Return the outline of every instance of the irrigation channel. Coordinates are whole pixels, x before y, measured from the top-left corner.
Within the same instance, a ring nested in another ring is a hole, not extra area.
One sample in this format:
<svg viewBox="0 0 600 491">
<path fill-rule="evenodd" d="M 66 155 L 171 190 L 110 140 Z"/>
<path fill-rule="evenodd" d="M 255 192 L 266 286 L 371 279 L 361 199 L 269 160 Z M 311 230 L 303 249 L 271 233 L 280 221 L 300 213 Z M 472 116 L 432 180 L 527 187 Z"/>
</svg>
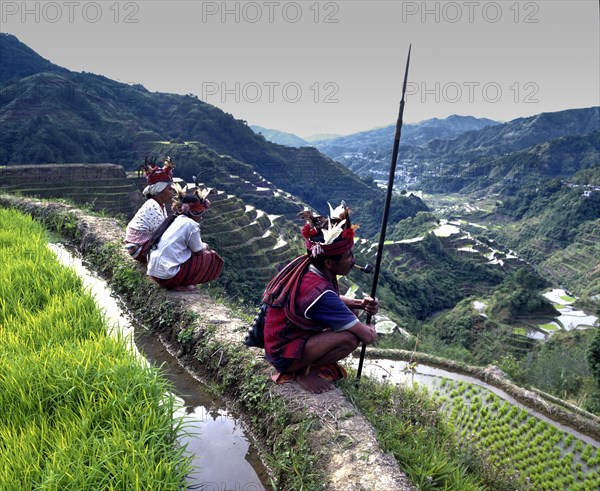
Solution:
<svg viewBox="0 0 600 491">
<path fill-rule="evenodd" d="M 163 374 L 171 382 L 181 408 L 178 415 L 184 418 L 184 432 L 179 440 L 191 457 L 196 470 L 188 476 L 187 488 L 205 491 L 255 491 L 271 489 L 268 484 L 268 472 L 260 459 L 258 451 L 244 431 L 242 421 L 233 413 L 228 410 L 222 398 L 208 391 L 205 385 L 186 371 L 166 349 L 159 340 L 122 310 L 107 284 L 86 268 L 78 256 L 61 244 L 54 243 L 49 246 L 56 254 L 60 262 L 74 269 L 104 312 L 109 326 L 120 331 L 132 341 L 132 348 L 146 361 L 161 368 Z"/>
</svg>

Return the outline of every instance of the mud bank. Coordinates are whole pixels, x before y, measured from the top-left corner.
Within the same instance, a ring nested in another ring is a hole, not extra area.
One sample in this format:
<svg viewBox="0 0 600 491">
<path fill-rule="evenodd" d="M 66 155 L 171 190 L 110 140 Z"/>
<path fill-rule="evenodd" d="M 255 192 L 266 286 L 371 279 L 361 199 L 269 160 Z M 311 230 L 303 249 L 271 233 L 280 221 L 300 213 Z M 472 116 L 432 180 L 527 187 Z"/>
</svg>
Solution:
<svg viewBox="0 0 600 491">
<path fill-rule="evenodd" d="M 337 388 L 323 395 L 312 395 L 303 391 L 294 383 L 278 386 L 269 381 L 270 369 L 259 350 L 245 348 L 242 343 L 248 324 L 232 311 L 200 290 L 192 294 L 165 291 L 146 278 L 144 269 L 127 255 L 122 248 L 123 228 L 116 220 L 90 216 L 72 206 L 0 194 L 0 206 L 19 209 L 71 239 L 91 267 L 101 274 L 128 305 L 134 318 L 153 330 L 167 348 L 188 371 L 215 385 L 234 402 L 257 439 L 278 487 L 284 489 L 308 488 L 346 491 L 351 490 L 410 490 L 414 489 L 391 455 L 384 454 L 378 446 L 373 428 Z M 294 462 L 301 458 L 310 460 L 313 488 L 305 481 L 301 482 L 295 474 Z"/>
</svg>

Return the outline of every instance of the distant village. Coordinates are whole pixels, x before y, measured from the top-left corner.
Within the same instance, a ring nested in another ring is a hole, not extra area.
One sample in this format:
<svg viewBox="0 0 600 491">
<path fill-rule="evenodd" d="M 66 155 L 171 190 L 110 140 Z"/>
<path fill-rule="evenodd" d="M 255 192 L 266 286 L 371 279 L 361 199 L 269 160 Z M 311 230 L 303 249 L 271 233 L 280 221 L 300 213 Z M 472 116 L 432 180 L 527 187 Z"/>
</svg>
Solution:
<svg viewBox="0 0 600 491">
<path fill-rule="evenodd" d="M 563 181 L 564 184 L 570 188 L 576 189 L 580 188 L 583 190 L 582 195 L 582 196 L 586 197 L 590 197 L 593 193 L 598 192 L 600 192 L 600 186 L 594 185 L 581 185 Z"/>
</svg>

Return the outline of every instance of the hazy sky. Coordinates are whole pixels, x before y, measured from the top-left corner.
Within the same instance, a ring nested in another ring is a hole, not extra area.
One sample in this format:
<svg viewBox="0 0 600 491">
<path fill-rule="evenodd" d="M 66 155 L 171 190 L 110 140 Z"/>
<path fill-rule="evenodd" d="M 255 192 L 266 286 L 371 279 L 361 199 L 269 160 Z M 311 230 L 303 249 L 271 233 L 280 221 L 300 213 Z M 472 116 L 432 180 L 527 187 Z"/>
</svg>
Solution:
<svg viewBox="0 0 600 491">
<path fill-rule="evenodd" d="M 396 119 L 408 45 L 412 42 L 412 55 L 404 120 L 409 123 L 453 114 L 470 115 L 505 121 L 542 112 L 600 105 L 600 23 L 598 0 L 478 1 L 214 1 L 49 1 L 29 2 L 1 0 L 1 31 L 11 33 L 45 58 L 70 70 L 92 72 L 126 83 L 140 83 L 149 90 L 183 94 L 191 93 L 249 123 L 306 136 L 319 133 L 347 134 L 393 123 Z"/>
</svg>

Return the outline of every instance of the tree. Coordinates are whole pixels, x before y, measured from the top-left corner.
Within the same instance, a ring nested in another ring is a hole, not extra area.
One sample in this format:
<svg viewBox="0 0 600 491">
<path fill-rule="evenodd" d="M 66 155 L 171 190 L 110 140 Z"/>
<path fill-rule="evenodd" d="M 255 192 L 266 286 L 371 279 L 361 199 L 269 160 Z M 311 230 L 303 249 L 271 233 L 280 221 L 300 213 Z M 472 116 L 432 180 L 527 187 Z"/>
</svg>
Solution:
<svg viewBox="0 0 600 491">
<path fill-rule="evenodd" d="M 600 388 L 600 329 L 596 329 L 592 342 L 591 342 L 587 352 L 587 360 L 589 368 L 597 384 Z"/>
</svg>

